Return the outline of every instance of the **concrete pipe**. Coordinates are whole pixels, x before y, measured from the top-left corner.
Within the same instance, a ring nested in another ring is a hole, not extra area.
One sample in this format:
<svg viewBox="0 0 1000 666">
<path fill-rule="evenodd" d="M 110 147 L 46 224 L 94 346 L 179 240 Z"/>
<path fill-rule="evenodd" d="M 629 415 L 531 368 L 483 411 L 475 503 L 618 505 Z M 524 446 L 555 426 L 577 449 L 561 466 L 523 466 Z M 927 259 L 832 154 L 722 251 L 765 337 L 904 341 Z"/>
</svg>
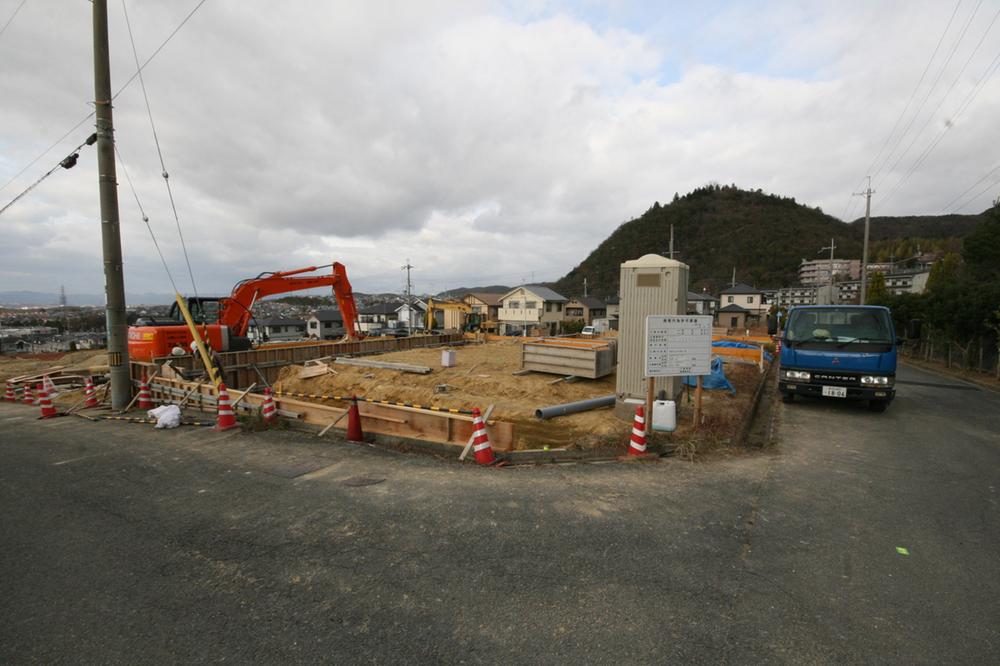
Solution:
<svg viewBox="0 0 1000 666">
<path fill-rule="evenodd" d="M 617 397 L 613 394 L 606 396 L 542 408 L 535 410 L 535 417 L 541 420 L 545 420 L 556 416 L 572 414 L 602 407 L 613 406 Z"/>
</svg>

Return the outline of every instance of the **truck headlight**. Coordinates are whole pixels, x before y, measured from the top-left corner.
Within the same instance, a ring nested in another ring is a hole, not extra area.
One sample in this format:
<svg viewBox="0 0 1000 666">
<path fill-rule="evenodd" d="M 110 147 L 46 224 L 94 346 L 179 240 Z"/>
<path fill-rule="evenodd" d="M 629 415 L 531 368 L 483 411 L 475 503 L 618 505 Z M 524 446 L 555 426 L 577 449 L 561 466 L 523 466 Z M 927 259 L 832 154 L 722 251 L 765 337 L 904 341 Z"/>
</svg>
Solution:
<svg viewBox="0 0 1000 666">
<path fill-rule="evenodd" d="M 810 381 L 811 377 L 810 372 L 797 370 L 782 370 L 782 375 L 784 379 L 802 381 Z"/>
<path fill-rule="evenodd" d="M 891 378 L 887 376 L 862 376 L 860 379 L 861 384 L 865 386 L 880 386 L 884 387 L 889 386 L 892 384 Z"/>
</svg>

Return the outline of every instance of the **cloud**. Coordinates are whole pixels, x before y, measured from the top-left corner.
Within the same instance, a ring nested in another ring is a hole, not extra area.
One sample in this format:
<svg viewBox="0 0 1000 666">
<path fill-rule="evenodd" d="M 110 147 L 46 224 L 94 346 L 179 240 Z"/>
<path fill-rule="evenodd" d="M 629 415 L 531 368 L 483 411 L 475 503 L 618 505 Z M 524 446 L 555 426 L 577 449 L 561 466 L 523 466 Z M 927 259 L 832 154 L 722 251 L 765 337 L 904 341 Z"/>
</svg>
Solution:
<svg viewBox="0 0 1000 666">
<path fill-rule="evenodd" d="M 144 73 L 157 133 L 200 292 L 226 293 L 236 280 L 266 271 L 341 260 L 359 291 L 400 290 L 407 257 L 420 292 L 479 283 L 556 279 L 578 263 L 614 229 L 652 204 L 711 181 L 763 188 L 840 215 L 906 101 L 951 9 L 934 4 L 838 7 L 776 3 L 750 7 L 735 3 L 665 14 L 642 4 L 616 3 L 603 7 L 546 2 L 326 3 L 271 4 L 221 1 L 206 2 Z M 10 65 L 0 87 L 0 185 L 86 114 L 93 87 L 88 6 L 28 4 L 0 41 L 0 56 Z M 9 240 L 1 250 L 0 289 L 28 288 L 61 280 L 93 292 L 102 286 L 95 152 L 86 147 L 75 170 L 59 171 L 0 219 Z M 880 214 L 932 213 L 992 167 L 1000 130 L 992 118 L 1000 93 L 994 81 Z M 116 135 L 122 155 L 179 288 L 191 290 L 140 88 L 136 81 L 115 100 Z M 118 171 L 128 290 L 165 292 L 168 282 L 123 174 Z M 145 1 L 128 3 L 140 59 L 145 59 L 191 8 Z M 987 40 L 917 146 L 884 181 L 887 193 L 955 109 L 996 51 L 1000 30 Z M 113 81 L 121 85 L 135 68 L 120 9 L 111 3 Z M 1 193 L 6 198 L 22 189 L 92 130 L 86 125 Z M 984 27 L 976 23 L 954 60 L 963 62 Z"/>
</svg>

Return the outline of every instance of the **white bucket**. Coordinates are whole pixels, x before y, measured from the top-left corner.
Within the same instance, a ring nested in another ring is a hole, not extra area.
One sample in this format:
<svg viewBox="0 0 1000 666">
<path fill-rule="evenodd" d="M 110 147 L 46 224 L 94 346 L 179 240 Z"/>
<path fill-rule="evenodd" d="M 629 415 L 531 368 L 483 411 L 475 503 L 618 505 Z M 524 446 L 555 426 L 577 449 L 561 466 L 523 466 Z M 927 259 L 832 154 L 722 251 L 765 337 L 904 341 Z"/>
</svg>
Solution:
<svg viewBox="0 0 1000 666">
<path fill-rule="evenodd" d="M 652 426 L 653 430 L 671 432 L 675 431 L 676 427 L 676 403 L 671 400 L 656 400 L 653 402 L 652 419 Z"/>
<path fill-rule="evenodd" d="M 442 367 L 456 367 L 456 350 L 442 350 L 441 363 Z"/>
</svg>

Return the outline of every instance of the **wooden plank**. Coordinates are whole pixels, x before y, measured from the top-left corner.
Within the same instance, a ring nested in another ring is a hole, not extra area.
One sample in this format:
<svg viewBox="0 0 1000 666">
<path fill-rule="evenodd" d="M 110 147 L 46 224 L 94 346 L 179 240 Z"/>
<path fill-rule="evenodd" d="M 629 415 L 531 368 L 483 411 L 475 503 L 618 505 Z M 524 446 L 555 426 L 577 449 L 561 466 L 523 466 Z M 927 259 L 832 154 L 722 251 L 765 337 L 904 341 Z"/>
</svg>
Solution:
<svg viewBox="0 0 1000 666">
<path fill-rule="evenodd" d="M 420 366 L 408 364 L 369 360 L 365 359 L 341 358 L 337 358 L 334 362 L 335 364 L 344 365 L 390 369 L 419 374 L 429 374 L 432 368 L 425 366 Z"/>
</svg>

